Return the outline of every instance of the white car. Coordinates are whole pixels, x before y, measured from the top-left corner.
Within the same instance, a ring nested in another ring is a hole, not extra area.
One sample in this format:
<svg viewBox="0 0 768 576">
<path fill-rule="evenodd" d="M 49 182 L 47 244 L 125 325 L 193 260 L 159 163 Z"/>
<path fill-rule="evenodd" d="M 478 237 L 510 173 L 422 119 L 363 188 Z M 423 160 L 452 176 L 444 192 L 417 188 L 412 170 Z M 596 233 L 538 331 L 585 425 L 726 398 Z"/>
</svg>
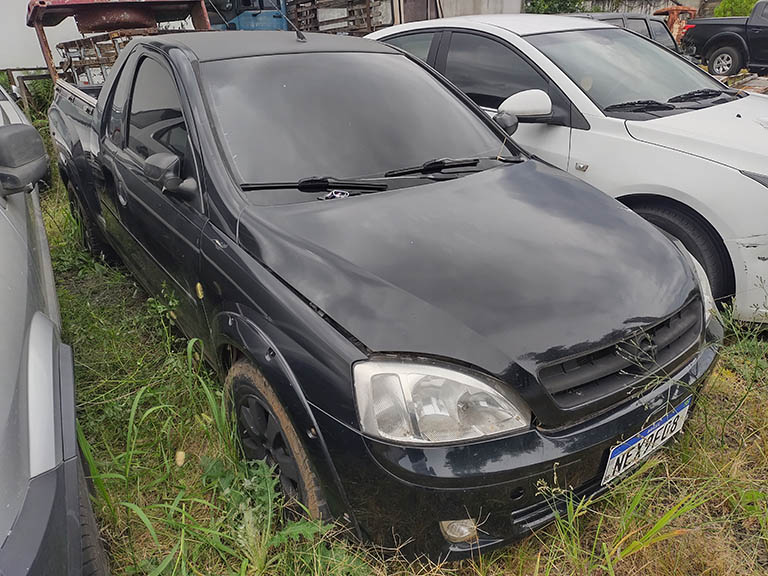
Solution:
<svg viewBox="0 0 768 576">
<path fill-rule="evenodd" d="M 705 268 L 716 299 L 734 295 L 735 315 L 742 320 L 768 320 L 768 97 L 731 90 L 682 57 L 633 32 L 600 22 L 568 17 L 536 15 L 483 15 L 411 23 L 383 29 L 367 36 L 394 45 L 431 65 L 488 112 L 514 113 L 519 123 L 513 139 L 529 152 L 581 178 L 619 200 L 679 240 Z"/>
</svg>

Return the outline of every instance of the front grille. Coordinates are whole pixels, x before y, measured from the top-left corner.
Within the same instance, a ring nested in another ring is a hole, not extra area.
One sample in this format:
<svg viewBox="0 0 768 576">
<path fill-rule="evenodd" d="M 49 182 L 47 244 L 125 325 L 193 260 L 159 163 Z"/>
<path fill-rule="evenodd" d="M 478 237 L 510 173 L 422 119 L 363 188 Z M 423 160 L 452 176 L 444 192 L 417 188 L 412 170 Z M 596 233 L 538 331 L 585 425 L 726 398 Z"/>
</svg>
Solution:
<svg viewBox="0 0 768 576">
<path fill-rule="evenodd" d="M 625 397 L 639 389 L 651 386 L 678 367 L 695 354 L 702 329 L 703 311 L 700 299 L 695 299 L 676 313 L 651 327 L 642 329 L 631 336 L 613 345 L 541 368 L 538 379 L 559 406 L 566 409 L 613 397 Z"/>
</svg>

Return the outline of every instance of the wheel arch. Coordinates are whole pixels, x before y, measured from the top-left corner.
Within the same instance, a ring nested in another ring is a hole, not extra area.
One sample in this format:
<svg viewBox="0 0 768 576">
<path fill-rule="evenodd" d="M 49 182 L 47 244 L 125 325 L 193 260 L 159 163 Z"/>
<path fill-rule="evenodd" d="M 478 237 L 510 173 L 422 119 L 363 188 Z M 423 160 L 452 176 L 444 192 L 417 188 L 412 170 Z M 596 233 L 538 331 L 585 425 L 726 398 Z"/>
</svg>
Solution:
<svg viewBox="0 0 768 576">
<path fill-rule="evenodd" d="M 737 34 L 732 32 L 724 32 L 714 36 L 706 43 L 702 52 L 703 58 L 708 62 L 710 55 L 716 50 L 725 46 L 731 46 L 739 50 L 742 55 L 744 60 L 743 65 L 746 66 L 749 59 L 749 52 L 747 44 L 743 38 Z"/>
<path fill-rule="evenodd" d="M 337 518 L 349 518 L 359 535 L 359 529 L 336 468 L 328 450 L 324 437 L 298 381 L 284 356 L 268 335 L 246 316 L 232 312 L 222 312 L 211 322 L 216 366 L 223 379 L 231 367 L 240 360 L 246 360 L 259 370 L 280 400 L 297 432 L 301 438 L 324 489 L 326 500 L 333 516 Z"/>
<path fill-rule="evenodd" d="M 665 196 L 653 194 L 642 193 L 626 195 L 616 198 L 622 203 L 629 208 L 634 210 L 638 206 L 643 204 L 664 207 L 676 210 L 684 214 L 689 217 L 705 230 L 715 243 L 722 256 L 724 256 L 728 265 L 728 269 L 730 286 L 736 289 L 736 276 L 733 257 L 720 233 L 707 217 L 689 205 L 678 200 Z"/>
</svg>

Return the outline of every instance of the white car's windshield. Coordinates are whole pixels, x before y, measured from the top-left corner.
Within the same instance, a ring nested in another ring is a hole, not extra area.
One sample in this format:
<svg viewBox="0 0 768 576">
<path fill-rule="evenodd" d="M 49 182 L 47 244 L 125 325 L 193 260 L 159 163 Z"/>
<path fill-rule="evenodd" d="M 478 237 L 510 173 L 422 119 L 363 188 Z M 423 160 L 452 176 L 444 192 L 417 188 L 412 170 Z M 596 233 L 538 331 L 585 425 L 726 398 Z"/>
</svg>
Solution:
<svg viewBox="0 0 768 576">
<path fill-rule="evenodd" d="M 623 29 L 594 29 L 569 31 L 527 36 L 527 40 L 550 59 L 581 88 L 594 103 L 606 112 L 654 112 L 654 115 L 679 112 L 683 109 L 699 107 L 705 100 L 708 106 L 718 97 L 734 97 L 723 92 L 726 88 L 707 74 L 660 46 Z"/>
</svg>

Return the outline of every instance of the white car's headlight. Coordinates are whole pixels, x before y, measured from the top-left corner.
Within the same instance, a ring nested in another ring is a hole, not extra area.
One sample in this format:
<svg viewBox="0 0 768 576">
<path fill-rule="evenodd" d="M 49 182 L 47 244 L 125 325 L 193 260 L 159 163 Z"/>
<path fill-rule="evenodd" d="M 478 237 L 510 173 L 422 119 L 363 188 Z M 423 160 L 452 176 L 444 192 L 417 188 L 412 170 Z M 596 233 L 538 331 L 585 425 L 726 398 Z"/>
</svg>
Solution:
<svg viewBox="0 0 768 576">
<path fill-rule="evenodd" d="M 768 187 L 768 176 L 766 175 L 742 170 L 741 173 L 764 186 Z"/>
<path fill-rule="evenodd" d="M 530 411 L 514 391 L 505 389 L 495 381 L 452 368 L 426 362 L 416 363 L 394 360 L 361 361 L 353 366 L 354 385 L 362 431 L 372 436 L 399 442 L 425 444 L 467 440 L 530 427 L 531 417 Z"/>
<path fill-rule="evenodd" d="M 671 236 L 667 235 L 686 259 L 688 260 L 697 278 L 704 306 L 705 320 L 705 325 L 715 311 L 716 313 L 716 304 L 707 275 L 703 267 L 698 261 L 685 247 L 681 241 Z"/>
<path fill-rule="evenodd" d="M 716 305 L 709 281 L 705 271 L 700 263 L 693 257 L 689 255 L 694 270 L 698 279 L 702 296 L 705 312 L 705 322 L 708 322 L 713 312 L 716 312 Z"/>
</svg>

